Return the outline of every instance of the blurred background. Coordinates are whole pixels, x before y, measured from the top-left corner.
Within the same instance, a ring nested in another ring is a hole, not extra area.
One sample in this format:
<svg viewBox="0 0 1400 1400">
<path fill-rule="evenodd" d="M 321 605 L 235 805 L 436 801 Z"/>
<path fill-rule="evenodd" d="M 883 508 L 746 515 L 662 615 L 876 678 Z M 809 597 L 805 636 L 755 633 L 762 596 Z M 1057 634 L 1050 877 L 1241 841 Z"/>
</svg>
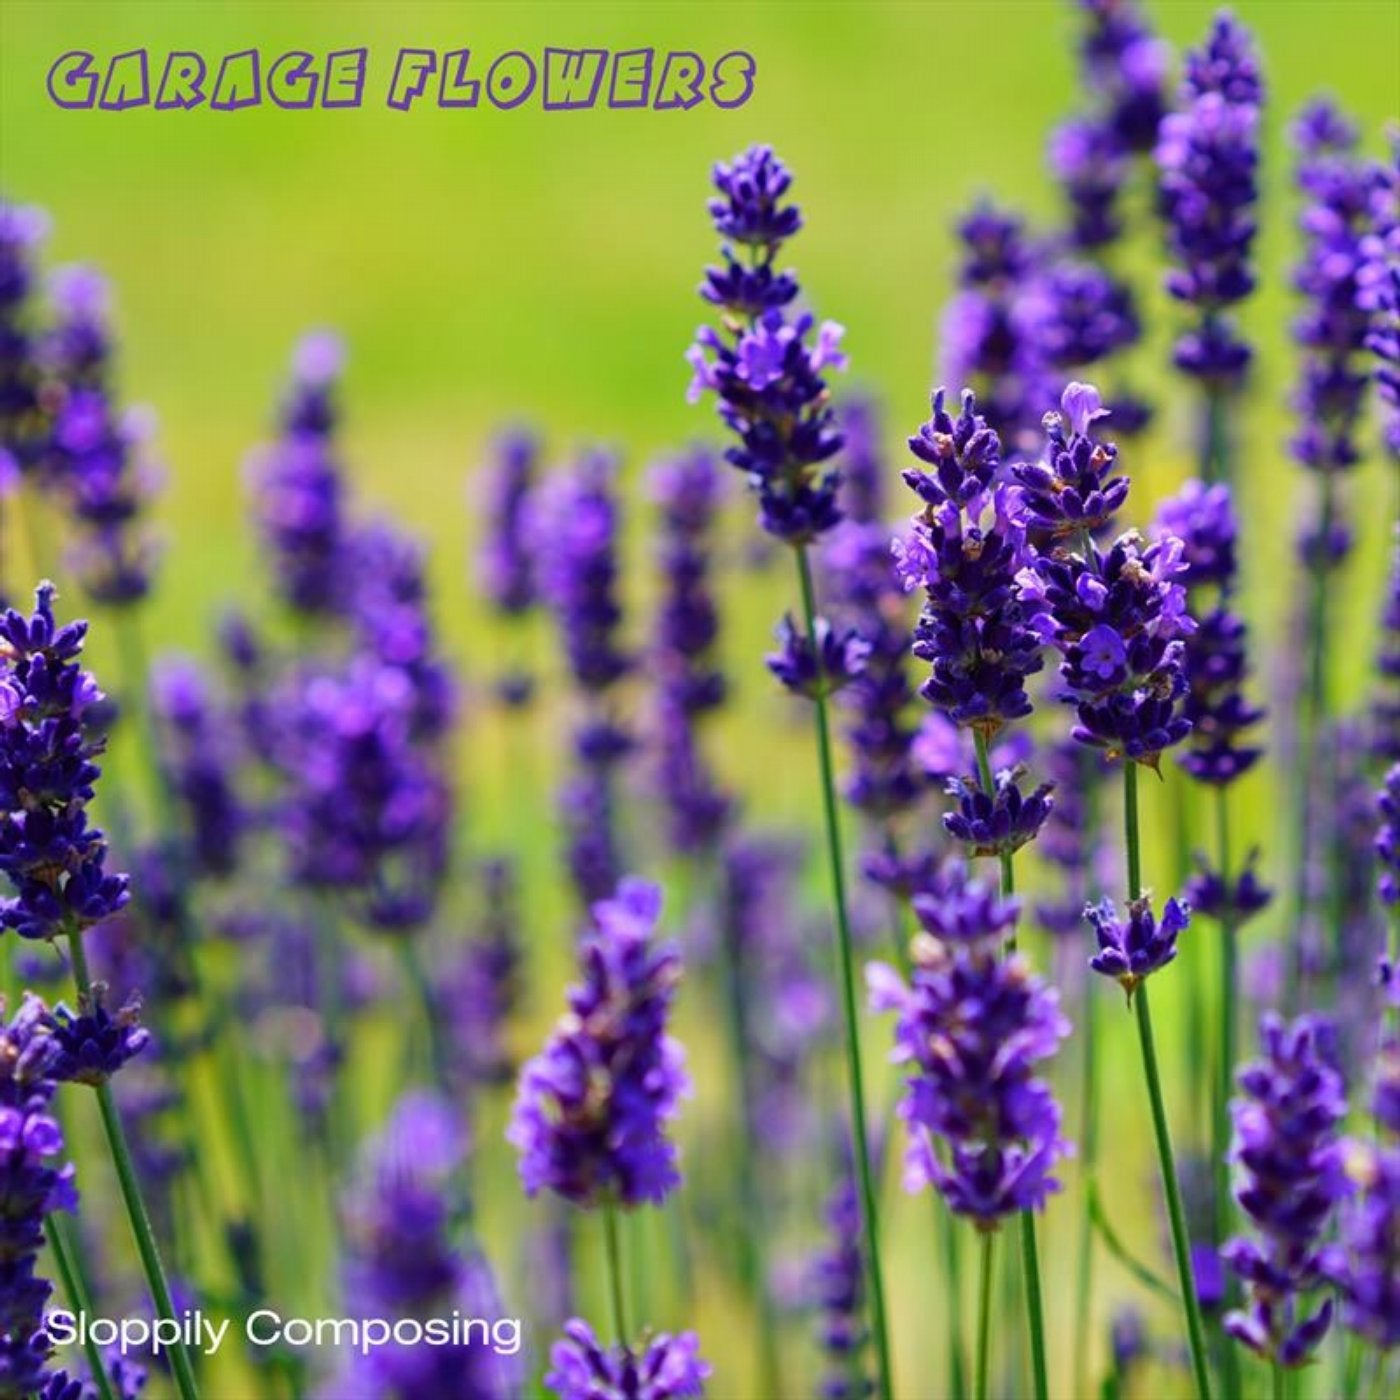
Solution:
<svg viewBox="0 0 1400 1400">
<path fill-rule="evenodd" d="M 953 220 L 984 192 L 1047 224 L 1060 212 L 1042 157 L 1049 129 L 1075 106 L 1075 9 L 1060 0 L 949 0 L 945 3 L 397 3 L 82 3 L 5 0 L 0 6 L 0 184 L 8 197 L 49 211 L 48 265 L 90 260 L 112 279 L 124 398 L 155 409 L 169 478 L 155 513 L 167 548 L 147 622 L 153 645 L 207 653 L 213 618 L 255 568 L 241 470 L 247 452 L 265 438 L 293 342 L 308 327 L 335 327 L 348 342 L 343 455 L 363 509 L 386 508 L 430 542 L 439 620 L 470 681 L 499 666 L 502 636 L 475 605 L 470 578 L 479 504 L 468 487 L 492 431 L 507 420 L 536 425 L 556 461 L 591 441 L 618 448 L 632 504 L 630 600 L 639 637 L 651 585 L 641 469 L 660 452 L 714 433 L 711 410 L 687 405 L 684 352 L 705 313 L 695 289 L 716 242 L 705 212 L 710 165 L 758 139 L 772 143 L 792 168 L 807 227 L 791 250 L 813 309 L 846 325 L 851 376 L 882 402 L 892 465 L 902 465 L 900 443 L 924 419 L 935 372 L 937 318 L 954 285 Z M 1268 85 L 1260 289 L 1241 314 L 1257 358 L 1240 445 L 1246 600 L 1263 644 L 1259 689 L 1267 694 L 1297 576 L 1293 537 L 1304 482 L 1284 450 L 1294 356 L 1287 334 L 1296 243 L 1286 123 L 1309 95 L 1332 92 L 1379 153 L 1384 125 L 1400 114 L 1400 7 L 1387 0 L 1241 0 L 1234 9 L 1257 35 Z M 755 95 L 739 110 L 542 112 L 534 101 L 517 110 L 387 110 L 382 99 L 398 47 L 538 52 L 547 45 L 751 52 L 758 62 Z M 237 49 L 330 51 L 365 45 L 372 55 L 362 110 L 107 113 L 58 110 L 44 92 L 47 68 L 63 50 L 197 49 L 210 61 Z M 728 576 L 723 599 L 737 700 L 719 726 L 718 764 L 758 822 L 810 821 L 816 794 L 805 745 L 782 731 L 787 712 L 757 661 L 791 590 L 783 571 Z M 1128 250 L 1150 332 L 1134 363 L 1159 415 L 1129 460 L 1137 519 L 1192 470 L 1195 395 L 1167 369 L 1167 344 L 1180 322 L 1157 288 L 1155 229 L 1144 217 Z M 469 820 L 483 842 L 521 835 L 543 893 L 532 908 L 539 920 L 566 920 L 544 786 L 523 796 L 488 713 L 462 747 Z M 1343 707 L 1356 704 L 1367 684 L 1396 480 L 1376 457 L 1356 473 L 1354 503 L 1363 538 L 1348 568 L 1335 694 Z M 1242 835 L 1278 874 L 1275 793 L 1262 769 L 1243 784 Z M 1204 36 L 1214 5 L 1174 0 L 1144 7 L 1161 35 L 1179 49 Z M 1108 1186 L 1129 1221 L 1143 1187 L 1147 1124 L 1135 1106 L 1120 1179 Z M 702 1288 L 698 1324 L 729 1395 L 742 1359 L 724 1358 L 727 1302 Z M 923 1284 L 894 1290 L 896 1331 L 918 1334 Z M 933 1232 L 906 1202 L 914 1227 L 902 1262 L 912 1280 Z M 539 1026 L 557 1009 L 563 962 L 531 1000 Z M 1045 1246 L 1053 1333 L 1058 1308 L 1055 1225 Z M 514 1204 L 486 1231 L 508 1241 Z M 503 1179 L 512 1169 L 505 1149 L 492 1141 Z M 901 1363 L 918 1375 L 918 1339 Z"/>
</svg>

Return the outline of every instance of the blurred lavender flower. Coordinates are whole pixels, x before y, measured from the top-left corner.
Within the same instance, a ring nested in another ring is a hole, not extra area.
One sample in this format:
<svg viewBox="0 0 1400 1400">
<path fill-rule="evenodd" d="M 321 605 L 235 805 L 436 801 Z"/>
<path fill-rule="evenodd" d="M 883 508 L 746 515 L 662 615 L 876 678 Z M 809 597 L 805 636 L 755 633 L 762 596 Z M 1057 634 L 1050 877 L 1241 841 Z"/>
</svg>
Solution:
<svg viewBox="0 0 1400 1400">
<path fill-rule="evenodd" d="M 241 841 L 250 820 L 237 792 L 236 768 L 239 756 L 233 723 L 198 665 L 185 657 L 171 656 L 160 659 L 151 676 L 151 705 L 161 736 L 161 759 L 169 787 L 180 803 L 187 828 L 189 847 L 196 868 L 201 874 L 218 877 L 228 876 L 237 868 Z"/>
<path fill-rule="evenodd" d="M 514 427 L 499 434 L 492 445 L 490 461 L 479 488 L 485 497 L 485 533 L 478 558 L 478 585 L 497 611 L 508 616 L 517 616 L 533 608 L 538 600 L 536 565 L 530 545 L 528 527 L 531 494 L 536 485 L 542 445 L 531 431 Z"/>
<path fill-rule="evenodd" d="M 864 1354 L 870 1336 L 865 1320 L 865 1268 L 863 1262 L 860 1209 L 853 1174 L 848 1167 L 829 1197 L 825 1213 L 828 1234 L 823 1248 L 810 1262 L 810 1286 L 813 1301 L 821 1313 L 818 1336 L 827 1364 L 818 1392 L 822 1400 L 860 1400 L 874 1391 L 874 1384 L 866 1370 Z"/>
<path fill-rule="evenodd" d="M 454 1179 L 470 1149 L 464 1128 L 446 1100 L 430 1092 L 414 1091 L 400 1098 L 381 1134 L 367 1146 L 358 1179 L 344 1202 L 344 1223 L 348 1245 L 346 1292 L 359 1316 L 416 1319 L 458 1312 L 466 1319 L 494 1319 L 503 1309 L 486 1259 L 473 1247 L 460 1251 L 452 1242 L 461 1203 L 454 1199 Z M 518 1394 L 523 1377 L 518 1358 L 500 1353 L 483 1337 L 472 1332 L 466 1341 L 452 1346 L 396 1344 L 357 1354 L 326 1396 L 351 1393 L 379 1400 L 431 1394 L 437 1400 L 506 1400 Z"/>
<path fill-rule="evenodd" d="M 47 232 L 47 217 L 38 209 L 17 205 L 0 198 L 0 457 L 9 462 L 15 477 L 34 468 L 44 447 L 44 419 L 39 396 L 39 374 L 32 320 L 35 250 Z M 0 490 L 0 499 L 17 483 L 12 482 L 7 490 Z"/>
<path fill-rule="evenodd" d="M 817 326 L 810 314 L 791 315 L 786 308 L 799 292 L 795 278 L 774 265 L 783 244 L 802 227 L 798 207 L 783 202 L 792 182 L 789 172 L 769 147 L 759 145 L 716 167 L 712 178 L 719 193 L 708 207 L 722 241 L 723 268 L 709 268 L 700 294 L 723 312 L 722 330 L 702 327 L 687 357 L 695 373 L 688 395 L 693 403 L 709 391 L 718 397 L 720 418 L 740 440 L 724 454 L 758 493 L 761 526 L 788 544 L 801 545 L 833 527 L 840 518 L 837 495 L 840 476 L 829 465 L 843 443 L 828 398 L 825 371 L 844 368 L 847 360 L 838 348 L 843 328 L 829 321 Z"/>
<path fill-rule="evenodd" d="M 825 617 L 816 617 L 814 639 L 800 631 L 790 615 L 785 615 L 775 632 L 780 649 L 764 658 L 768 668 L 789 692 L 810 698 L 832 694 L 848 686 L 863 673 L 871 647 L 855 629 L 837 626 Z"/>
<path fill-rule="evenodd" d="M 1250 1349 L 1286 1368 L 1306 1364 L 1330 1325 L 1334 1304 L 1329 1297 L 1312 1316 L 1304 1316 L 1304 1294 L 1324 1284 L 1322 1243 L 1333 1211 L 1347 1190 L 1337 1129 L 1346 1114 L 1344 1085 L 1336 1063 L 1333 1025 L 1323 1017 L 1306 1016 L 1289 1025 L 1270 1012 L 1259 1023 L 1264 1058 L 1245 1067 L 1237 1077 L 1241 1095 L 1230 1104 L 1235 1130 L 1232 1158 L 1244 1171 L 1235 1197 L 1260 1234 L 1258 1239 L 1238 1237 L 1225 1244 L 1222 1257 L 1248 1288 L 1249 1307 L 1226 1316 L 1226 1330 Z"/>
<path fill-rule="evenodd" d="M 1218 15 L 1205 48 L 1188 53 L 1180 97 L 1181 107 L 1163 118 L 1154 156 L 1160 172 L 1159 205 L 1174 266 L 1165 278 L 1169 295 L 1195 309 L 1200 319 L 1177 342 L 1174 358 L 1179 369 L 1211 386 L 1232 387 L 1241 381 L 1252 354 L 1224 313 L 1251 293 L 1256 282 L 1250 258 L 1257 225 L 1254 209 L 1258 198 L 1259 127 L 1262 89 L 1249 35 L 1231 15 Z"/>
<path fill-rule="evenodd" d="M 562 1400 L 680 1400 L 704 1395 L 704 1383 L 712 1369 L 699 1355 L 699 1341 L 694 1333 L 648 1335 L 637 1347 L 624 1343 L 607 1348 L 597 1338 L 587 1322 L 576 1317 L 565 1324 L 564 1337 L 553 1345 L 550 1355 L 551 1370 L 544 1376 L 544 1384 Z"/>
<path fill-rule="evenodd" d="M 1159 124 L 1167 108 L 1165 84 L 1170 55 L 1166 45 L 1150 32 L 1134 0 L 1079 0 L 1088 20 L 1079 48 L 1085 86 L 1099 101 L 1116 144 L 1128 152 L 1145 153 L 1151 150 L 1157 137 Z"/>
<path fill-rule="evenodd" d="M 294 354 L 293 374 L 278 440 L 251 457 L 248 472 L 253 495 L 253 520 L 272 564 L 279 597 L 293 611 L 311 616 L 336 615 L 345 607 L 346 569 L 345 487 L 332 440 L 336 417 L 330 405 L 341 365 L 340 343 L 320 332 L 301 341 Z"/>
<path fill-rule="evenodd" d="M 972 386 L 991 430 L 1004 443 L 1017 448 L 1022 433 L 1031 430 L 1050 402 L 1046 368 L 1041 355 L 1038 334 L 1032 334 L 1017 309 L 1037 269 L 1038 255 L 1029 242 L 1020 216 L 982 201 L 959 223 L 957 231 L 963 247 L 958 293 L 949 304 L 942 318 L 940 340 L 944 350 L 940 373 L 945 382 Z"/>
<path fill-rule="evenodd" d="M 660 1201 L 680 1182 L 676 1150 L 665 1134 L 681 1094 L 689 1091 L 681 1046 L 665 1033 L 670 1004 L 681 973 L 679 956 L 670 946 L 653 947 L 651 940 L 662 908 L 659 887 L 630 878 L 621 882 L 614 897 L 593 905 L 593 928 L 579 949 L 583 979 L 569 991 L 569 1011 L 560 1019 L 543 1052 L 524 1066 L 507 1139 L 521 1152 L 520 1177 L 529 1196 L 545 1188 L 582 1207 L 613 1201 L 629 1206 Z"/>
<path fill-rule="evenodd" d="M 1053 1055 L 1070 1028 L 1058 1009 L 1057 993 L 1038 981 L 1021 955 L 1000 956 L 1001 935 L 1015 916 L 1014 904 L 1000 904 L 987 892 L 952 881 L 946 891 L 915 906 L 927 926 L 935 904 L 956 906 L 956 942 L 928 934 L 914 941 L 912 982 L 908 985 L 889 967 L 874 963 L 866 970 L 874 1009 L 898 1012 L 894 1060 L 913 1069 L 898 1111 L 911 1130 L 904 1177 L 907 1190 L 936 1186 L 955 1213 L 970 1216 L 980 1229 L 995 1229 L 1009 1213 L 1040 1208 L 1058 1184 L 1051 1173 L 1068 1146 L 1059 1136 L 1060 1111 L 1047 1084 L 1033 1073 L 1036 1063 Z M 967 918 L 980 906 L 988 911 L 980 925 Z"/>
<path fill-rule="evenodd" d="M 155 421 L 147 412 L 118 410 L 111 385 L 113 352 L 106 282 L 90 268 L 71 267 L 55 272 L 50 290 L 57 320 L 39 349 L 46 377 L 44 399 L 50 418 L 44 482 L 60 498 L 76 529 L 71 560 L 82 586 L 95 601 L 116 605 L 137 602 L 149 592 L 155 555 L 154 543 L 139 518 L 160 477 L 149 447 Z"/>
<path fill-rule="evenodd" d="M 728 688 L 714 651 L 720 625 L 710 577 L 715 515 L 722 498 L 723 484 L 717 460 L 701 447 L 657 464 L 648 476 L 652 495 L 661 508 L 660 563 L 663 585 L 652 655 L 657 691 L 658 787 L 668 815 L 671 848 L 685 855 L 713 849 L 733 810 L 733 798 L 722 790 L 704 757 L 698 721 L 723 704 Z"/>
<path fill-rule="evenodd" d="M 28 996 L 8 1021 L 0 1002 L 0 1198 L 5 1204 L 0 1242 L 0 1391 L 18 1397 L 34 1394 L 42 1385 L 53 1342 L 44 1328 L 44 1309 L 53 1286 L 35 1271 L 44 1240 L 44 1218 L 52 1212 L 77 1210 L 72 1165 L 58 1165 L 65 1146 L 62 1130 L 50 1111 L 55 1085 L 51 1071 L 53 1053 L 43 1004 Z"/>
<path fill-rule="evenodd" d="M 46 581 L 37 588 L 35 613 L 27 617 L 11 608 L 0 620 L 0 867 L 17 891 L 14 898 L 0 902 L 0 928 L 11 928 L 24 938 L 46 939 L 100 922 L 119 911 L 128 901 L 128 877 L 106 872 L 107 843 L 102 831 L 88 825 L 86 807 L 93 797 L 104 740 L 90 731 L 87 713 L 103 698 L 92 675 L 78 664 L 87 630 L 86 621 L 58 626 L 53 613 L 54 586 Z"/>
</svg>

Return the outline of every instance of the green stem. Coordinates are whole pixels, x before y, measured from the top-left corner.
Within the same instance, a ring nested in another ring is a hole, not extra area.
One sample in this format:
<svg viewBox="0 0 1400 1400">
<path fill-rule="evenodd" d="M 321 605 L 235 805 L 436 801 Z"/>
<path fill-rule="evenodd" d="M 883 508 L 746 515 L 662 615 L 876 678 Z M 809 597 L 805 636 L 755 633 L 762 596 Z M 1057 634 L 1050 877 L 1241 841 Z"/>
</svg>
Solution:
<svg viewBox="0 0 1400 1400">
<path fill-rule="evenodd" d="M 71 1309 L 75 1314 L 91 1317 L 93 1309 L 87 1287 L 68 1242 L 64 1225 L 54 1214 L 45 1216 L 44 1226 L 46 1238 Z M 84 1330 L 84 1347 L 93 1381 L 99 1391 L 102 1400 L 116 1400 L 106 1371 L 100 1348 Z"/>
<path fill-rule="evenodd" d="M 611 1308 L 614 1331 L 619 1345 L 631 1346 L 631 1338 L 627 1325 L 616 1205 L 610 1201 L 602 1207 L 602 1212 Z"/>
<path fill-rule="evenodd" d="M 819 761 L 824 814 L 837 937 L 846 1037 L 847 1071 L 854 1150 L 865 1232 L 873 1330 L 879 1368 L 879 1386 L 882 1400 L 891 1400 L 893 1389 L 875 1194 L 867 1134 L 856 997 L 853 944 L 847 909 L 843 854 L 837 805 L 827 697 L 819 675 L 815 701 Z M 820 656 L 815 652 L 816 608 L 811 568 L 805 545 L 798 545 L 795 551 L 807 636 L 820 665 Z"/>
<path fill-rule="evenodd" d="M 988 1230 L 983 1236 L 980 1265 L 978 1327 L 974 1382 L 974 1400 L 988 1400 L 988 1375 L 991 1299 L 996 1233 Z"/>
<path fill-rule="evenodd" d="M 1229 1110 L 1237 1051 L 1237 934 L 1232 902 L 1232 864 L 1227 787 L 1217 786 L 1214 793 L 1219 878 L 1226 893 L 1220 920 L 1220 1016 L 1217 1075 L 1213 1118 L 1212 1151 L 1215 1175 L 1214 1192 L 1215 1247 L 1218 1251 L 1230 1235 L 1232 1218 L 1228 1154 L 1230 1134 Z M 1239 1395 L 1240 1383 L 1237 1349 L 1221 1327 L 1220 1340 L 1224 1390 L 1229 1398 Z M 1237 1292 L 1233 1279 L 1227 1279 L 1224 1302 L 1226 1310 L 1234 1305 Z"/>
<path fill-rule="evenodd" d="M 177 1318 L 151 1223 L 144 1201 L 122 1123 L 108 1081 L 98 1082 L 95 1089 L 102 1120 L 124 1203 L 148 1285 L 159 1317 L 173 1321 Z M 198 1390 L 190 1360 L 183 1341 L 178 1340 L 169 1347 L 172 1369 L 181 1400 L 198 1400 Z M 80 931 L 70 923 L 67 932 L 74 977 L 80 1001 L 91 1001 L 92 990 Z"/>
<path fill-rule="evenodd" d="M 1137 987 L 1133 996 L 1143 1065 L 1160 1168 L 1167 1203 L 1174 1254 L 1185 1312 L 1192 1365 L 1199 1400 L 1209 1400 L 1210 1388 L 1203 1331 L 1191 1264 L 1189 1245 L 1154 1042 L 1146 981 Z M 1127 759 L 1124 772 L 1125 832 L 1129 897 L 1134 903 L 1142 897 L 1141 857 L 1137 794 L 1137 764 Z"/>
<path fill-rule="evenodd" d="M 1043 1310 L 1034 1211 L 1027 1209 L 1020 1212 L 1020 1231 L 1028 1326 L 1030 1336 L 1034 1387 L 1037 1400 L 1048 1400 L 1048 1383 Z M 990 799 L 995 792 L 990 762 L 988 741 L 981 731 L 973 730 L 979 771 L 983 790 Z M 1001 895 L 1008 899 L 1015 894 L 1014 860 L 1011 851 L 1000 852 Z M 1016 950 L 1015 926 L 1006 945 L 1008 956 Z"/>
</svg>

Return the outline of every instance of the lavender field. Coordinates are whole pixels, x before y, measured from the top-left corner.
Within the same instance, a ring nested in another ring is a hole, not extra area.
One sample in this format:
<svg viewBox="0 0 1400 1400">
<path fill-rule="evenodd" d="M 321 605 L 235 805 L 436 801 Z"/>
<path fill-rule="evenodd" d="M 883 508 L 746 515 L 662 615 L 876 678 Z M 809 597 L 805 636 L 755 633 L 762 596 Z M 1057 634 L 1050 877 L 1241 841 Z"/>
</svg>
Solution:
<svg viewBox="0 0 1400 1400">
<path fill-rule="evenodd" d="M 1400 1388 L 1400 15 L 1385 5 L 1060 3 L 761 9 L 748 29 L 726 8 L 674 7 L 653 26 L 675 48 L 754 51 L 755 101 L 646 128 L 661 144 L 609 182 L 632 113 L 426 115 L 417 156 L 381 113 L 41 111 L 34 76 L 66 46 L 190 42 L 161 8 L 14 5 L 0 31 L 0 1400 L 490 1400 L 553 1395 L 569 1400 L 1381 1399 Z M 437 42 L 441 9 L 414 35 L 364 6 L 344 33 L 323 12 L 208 6 L 201 43 Z M 481 22 L 501 43 L 569 39 L 559 6 Z M 598 10 L 598 40 L 625 49 L 641 10 Z M 1019 108 L 1004 95 L 1014 61 L 1047 79 Z M 888 57 L 918 51 L 931 73 L 899 78 Z M 932 122 L 929 151 L 910 157 L 913 112 Z"/>
</svg>

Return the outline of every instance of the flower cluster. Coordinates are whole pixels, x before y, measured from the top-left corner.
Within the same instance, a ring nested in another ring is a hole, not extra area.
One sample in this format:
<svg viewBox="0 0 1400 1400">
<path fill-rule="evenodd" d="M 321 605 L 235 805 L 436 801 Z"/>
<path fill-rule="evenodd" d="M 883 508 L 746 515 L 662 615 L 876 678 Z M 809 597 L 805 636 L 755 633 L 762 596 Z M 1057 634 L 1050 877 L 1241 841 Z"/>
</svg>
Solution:
<svg viewBox="0 0 1400 1400">
<path fill-rule="evenodd" d="M 893 969 L 875 963 L 868 970 L 873 1007 L 898 1014 L 894 1060 L 912 1068 L 899 1111 L 911 1130 L 905 1176 L 907 1189 L 936 1186 L 955 1213 L 970 1217 L 981 1229 L 995 1229 L 1009 1213 L 1041 1207 L 1057 1186 L 1052 1170 L 1068 1146 L 1060 1137 L 1060 1112 L 1047 1083 L 1035 1076 L 1036 1063 L 1053 1055 L 1070 1027 L 1059 1011 L 1057 994 L 1038 980 L 1020 955 L 1000 956 L 1000 936 L 1016 915 L 987 891 L 955 881 L 939 895 L 915 903 L 922 921 L 938 930 L 914 941 L 911 981 L 907 985 Z M 988 912 L 981 924 L 968 917 L 980 909 Z"/>
<path fill-rule="evenodd" d="M 1252 292 L 1255 282 L 1251 259 L 1257 223 L 1260 104 L 1262 89 L 1249 35 L 1232 16 L 1224 12 L 1217 17 L 1205 47 L 1188 54 L 1178 110 L 1162 119 L 1155 157 L 1160 172 L 1159 205 L 1174 266 L 1165 280 L 1169 295 L 1197 310 L 1200 321 L 1177 342 L 1174 360 L 1180 369 L 1208 384 L 1230 386 L 1240 381 L 1252 356 L 1249 348 L 1238 336 L 1225 313 Z"/>
<path fill-rule="evenodd" d="M 5 1204 L 0 1231 L 0 1388 L 17 1397 L 34 1394 L 41 1389 L 52 1344 L 44 1326 L 44 1307 L 52 1291 L 50 1283 L 35 1271 L 44 1238 L 44 1219 L 50 1213 L 77 1209 L 72 1165 L 56 1165 L 65 1150 L 62 1130 L 50 1111 L 55 1085 L 52 1069 L 52 1044 L 42 1003 L 28 997 L 8 1021 L 0 1003 L 0 1198 Z"/>
<path fill-rule="evenodd" d="M 1305 1015 L 1290 1025 L 1271 1012 L 1259 1024 L 1263 1058 L 1245 1067 L 1238 1076 L 1240 1096 L 1230 1104 L 1235 1133 L 1231 1156 L 1243 1172 L 1235 1198 L 1258 1232 L 1258 1238 L 1237 1237 L 1222 1250 L 1226 1262 L 1249 1289 L 1249 1308 L 1227 1315 L 1226 1331 L 1257 1353 L 1287 1368 L 1306 1364 L 1328 1329 L 1334 1308 L 1330 1298 L 1309 1316 L 1305 1310 L 1305 1294 L 1325 1283 L 1323 1242 L 1329 1221 L 1346 1188 L 1338 1127 L 1346 1115 L 1344 1085 L 1336 1064 L 1335 1030 L 1325 1018 Z"/>
<path fill-rule="evenodd" d="M 46 485 L 60 497 L 76 528 L 71 561 L 84 588 L 95 601 L 125 605 L 143 598 L 150 589 L 155 547 L 139 518 L 159 478 L 149 447 L 153 423 L 148 413 L 118 410 L 110 382 L 112 346 L 108 316 L 108 289 L 102 278 L 88 267 L 71 267 L 56 273 L 50 290 L 57 318 L 38 349 L 45 375 L 44 398 L 49 415 L 44 477 Z"/>
<path fill-rule="evenodd" d="M 1131 901 L 1124 921 L 1111 901 L 1105 900 L 1086 908 L 1085 916 L 1094 928 L 1099 951 L 1089 962 L 1094 971 L 1117 980 L 1130 1001 L 1137 987 L 1145 978 L 1169 964 L 1177 956 L 1177 937 L 1189 927 L 1189 906 L 1171 897 L 1165 903 L 1160 924 L 1155 917 L 1148 898 Z"/>
<path fill-rule="evenodd" d="M 594 926 L 579 950 L 583 979 L 570 990 L 568 1009 L 542 1052 L 523 1067 L 508 1137 L 521 1153 L 520 1175 L 529 1196 L 547 1188 L 576 1205 L 588 1207 L 612 1201 L 628 1206 L 661 1201 L 680 1181 L 675 1148 L 666 1136 L 666 1124 L 676 1115 L 678 1097 L 689 1089 L 680 1045 L 665 1033 L 670 1005 L 681 971 L 679 956 L 669 947 L 654 948 L 652 938 L 662 905 L 659 887 L 627 878 L 612 897 L 593 906 Z"/>
<path fill-rule="evenodd" d="M 788 309 L 799 292 L 795 278 L 774 265 L 783 244 L 802 227 L 798 208 L 783 202 L 791 185 L 791 174 L 768 146 L 756 146 L 714 169 L 717 196 L 708 207 L 722 242 L 723 267 L 708 269 L 700 294 L 723 312 L 721 328 L 702 327 L 688 356 L 695 375 L 689 392 L 692 403 L 709 391 L 718 396 L 720 417 L 739 439 L 725 458 L 744 473 L 759 496 L 760 522 L 765 530 L 789 544 L 802 545 L 833 527 L 840 518 L 837 496 L 839 477 L 830 464 L 842 445 L 823 375 L 846 366 L 839 346 L 843 328 Z"/>
<path fill-rule="evenodd" d="M 544 1377 L 544 1384 L 562 1400 L 682 1400 L 702 1396 L 711 1368 L 699 1355 L 699 1341 L 694 1333 L 647 1335 L 638 1346 L 622 1343 L 609 1347 L 600 1342 L 587 1322 L 577 1317 L 564 1324 L 564 1337 L 555 1343 L 550 1352 L 551 1369 Z"/>
<path fill-rule="evenodd" d="M 15 897 L 0 903 L 0 925 L 31 939 L 46 939 L 108 919 L 127 903 L 128 877 L 106 871 L 107 842 L 102 831 L 88 824 L 86 808 L 93 797 L 105 740 L 91 730 L 90 711 L 104 698 L 91 675 L 78 662 L 88 628 L 84 621 L 58 625 L 53 614 L 54 587 L 46 582 L 37 589 L 35 613 L 27 617 L 11 608 L 0 620 L 0 867 L 16 889 Z"/>
</svg>

